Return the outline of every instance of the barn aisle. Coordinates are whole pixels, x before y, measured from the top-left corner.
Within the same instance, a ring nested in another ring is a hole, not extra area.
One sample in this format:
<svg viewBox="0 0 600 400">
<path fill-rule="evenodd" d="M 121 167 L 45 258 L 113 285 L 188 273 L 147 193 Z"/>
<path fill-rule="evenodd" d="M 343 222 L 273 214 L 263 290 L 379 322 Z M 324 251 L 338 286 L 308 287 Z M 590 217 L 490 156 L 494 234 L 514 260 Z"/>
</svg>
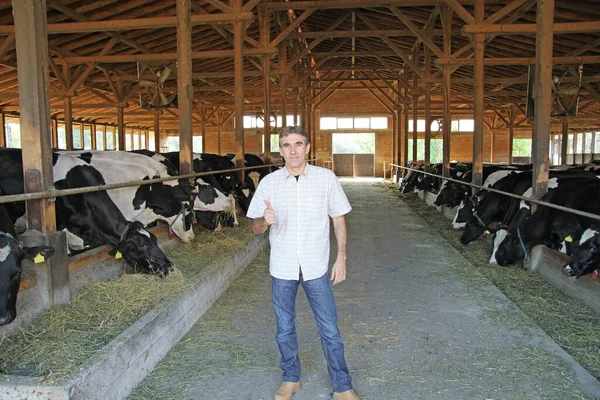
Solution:
<svg viewBox="0 0 600 400">
<path fill-rule="evenodd" d="M 348 280 L 335 288 L 341 329 L 355 389 L 362 399 L 589 399 L 600 397 L 600 385 L 428 225 L 374 179 L 345 178 L 341 180 L 354 210 L 349 214 Z M 281 379 L 274 333 L 275 323 L 270 302 L 270 283 L 266 252 L 261 254 L 230 289 L 133 393 L 131 399 L 272 399 Z M 331 399 L 332 392 L 318 336 L 304 295 L 299 293 L 298 330 L 303 368 L 303 389 L 294 397 L 298 400 Z"/>
</svg>

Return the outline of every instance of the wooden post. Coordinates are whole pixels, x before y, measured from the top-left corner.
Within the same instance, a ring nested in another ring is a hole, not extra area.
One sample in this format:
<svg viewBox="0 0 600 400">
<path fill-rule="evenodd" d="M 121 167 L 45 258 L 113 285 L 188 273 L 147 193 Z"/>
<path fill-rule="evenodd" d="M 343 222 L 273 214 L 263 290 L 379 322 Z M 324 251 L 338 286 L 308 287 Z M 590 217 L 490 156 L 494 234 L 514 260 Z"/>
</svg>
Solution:
<svg viewBox="0 0 600 400">
<path fill-rule="evenodd" d="M 511 105 L 511 108 L 509 112 L 510 124 L 509 131 L 508 154 L 508 163 L 511 164 L 513 163 L 513 157 L 514 135 L 514 126 L 516 118 L 516 110 Z"/>
<path fill-rule="evenodd" d="M 93 150 L 96 150 L 97 148 L 97 144 L 96 146 L 97 140 L 97 134 L 96 129 L 97 127 L 95 123 L 93 123 L 90 128 L 91 132 L 91 146 Z"/>
<path fill-rule="evenodd" d="M 192 163 L 192 143 L 193 137 L 192 118 L 193 100 L 194 90 L 192 84 L 192 59 L 191 55 L 192 51 L 191 40 L 191 7 L 190 0 L 176 0 L 177 34 L 177 82 L 178 98 L 179 120 L 179 135 L 180 139 L 179 144 L 180 161 L 179 170 L 180 174 L 187 174 L 193 172 Z"/>
<path fill-rule="evenodd" d="M 563 117 L 562 119 L 561 117 L 562 129 L 561 152 L 561 165 L 567 165 L 568 157 L 568 122 L 569 122 L 567 117 Z M 592 139 L 592 143 L 594 142 Z"/>
<path fill-rule="evenodd" d="M 263 109 L 264 126 L 263 131 L 264 135 L 263 139 L 264 147 L 264 153 L 265 163 L 270 163 L 271 155 L 271 128 L 270 124 L 271 110 L 271 97 L 270 99 L 271 77 L 271 60 L 270 56 L 266 55 L 263 58 L 263 86 L 264 88 Z M 270 13 L 263 9 L 259 9 L 259 17 L 260 41 L 262 46 L 266 47 L 270 41 Z"/>
<path fill-rule="evenodd" d="M 50 104 L 48 94 L 48 47 L 46 27 L 47 23 L 46 16 L 46 0 L 22 0 L 13 2 L 13 9 L 18 66 L 19 100 L 21 105 L 20 120 L 20 125 L 23 149 L 27 149 L 27 157 L 23 157 L 23 165 L 25 189 L 26 193 L 45 191 L 53 186 L 53 164 L 51 148 L 50 115 Z M 56 230 L 56 226 L 54 202 L 47 199 L 26 201 L 28 228 L 48 233 Z"/>
<path fill-rule="evenodd" d="M 397 111 L 392 112 L 392 138 L 391 155 L 390 160 L 391 158 L 391 163 L 397 163 L 396 156 L 397 158 L 398 134 L 398 130 Z"/>
<path fill-rule="evenodd" d="M 124 107 L 117 107 L 117 126 L 115 131 L 115 135 L 118 135 L 118 146 L 119 147 L 115 146 L 117 150 L 125 151 L 126 147 L 125 135 L 124 112 Z"/>
<path fill-rule="evenodd" d="M 298 126 L 298 88 L 295 87 L 293 90 L 293 105 L 292 109 L 293 115 L 293 122 L 294 126 Z"/>
<path fill-rule="evenodd" d="M 443 121 L 443 175 L 446 177 L 450 177 L 450 165 L 451 143 L 451 71 L 450 66 L 446 65 L 443 68 Z M 452 24 L 453 11 L 449 6 L 444 6 L 442 13 L 442 20 L 444 36 L 443 37 L 443 47 L 444 53 L 447 58 L 450 58 L 451 52 L 451 40 L 452 36 L 451 32 Z"/>
<path fill-rule="evenodd" d="M 418 108 L 417 110 L 418 104 L 418 96 L 413 94 L 412 99 L 413 122 L 412 125 L 413 132 L 412 133 L 413 144 L 412 151 L 412 155 L 413 165 L 417 160 L 417 145 L 418 135 L 417 130 Z M 416 84 L 416 77 L 415 82 Z"/>
<path fill-rule="evenodd" d="M 244 168 L 245 162 L 244 127 L 243 128 L 244 105 L 244 92 L 243 87 L 244 71 L 243 44 L 244 40 L 243 21 L 235 21 L 234 24 L 234 68 L 235 124 L 235 149 L 237 168 Z M 235 13 L 241 13 L 242 9 L 242 0 L 232 0 L 232 11 Z M 245 173 L 241 171 L 243 182 Z"/>
<path fill-rule="evenodd" d="M 430 167 L 431 159 L 431 98 L 431 86 L 429 83 L 425 83 L 425 97 L 424 112 L 425 122 L 424 145 L 425 165 Z M 429 79 L 430 73 L 430 51 L 429 47 L 425 46 L 425 74 Z"/>
<path fill-rule="evenodd" d="M 159 111 L 156 111 L 153 116 L 154 134 L 155 153 L 159 153 L 161 152 L 160 145 L 160 118 L 159 120 L 160 115 Z"/>
<path fill-rule="evenodd" d="M 397 115 L 396 119 L 398 126 L 397 128 L 398 132 L 398 144 L 397 148 L 398 152 L 397 157 L 397 164 L 401 165 L 405 165 L 406 161 L 406 148 L 405 150 L 407 132 L 402 128 L 404 128 L 402 115 L 402 111 L 403 107 L 396 110 Z M 398 178 L 402 171 L 398 170 Z"/>
<path fill-rule="evenodd" d="M 2 113 L 0 113 L 0 147 L 5 148 L 6 146 L 6 124 L 5 115 L 2 111 Z"/>
<path fill-rule="evenodd" d="M 473 37 L 475 53 L 474 54 L 474 75 L 475 80 L 474 85 L 474 121 L 472 165 L 472 183 L 478 185 L 482 185 L 483 179 L 483 156 L 484 116 L 484 64 L 485 34 L 474 34 Z M 484 0 L 475 0 L 475 19 L 476 23 L 484 23 Z M 473 195 L 478 189 L 472 187 Z"/>
<path fill-rule="evenodd" d="M 286 47 L 287 41 L 284 40 L 279 47 L 279 69 L 280 87 L 282 99 L 282 106 L 281 110 L 282 118 L 282 127 L 287 126 L 287 86 L 286 61 Z"/>
<path fill-rule="evenodd" d="M 72 111 L 72 100 L 71 96 L 66 96 L 63 98 L 64 108 L 64 120 L 65 124 L 66 146 L 66 150 L 70 151 L 73 150 L 73 134 Z"/>
<path fill-rule="evenodd" d="M 537 0 L 536 33 L 536 59 L 534 95 L 534 126 L 532 162 L 533 166 L 533 196 L 540 199 L 547 191 L 547 186 L 549 174 L 549 139 L 551 127 L 552 93 L 553 20 L 554 0 Z"/>
</svg>

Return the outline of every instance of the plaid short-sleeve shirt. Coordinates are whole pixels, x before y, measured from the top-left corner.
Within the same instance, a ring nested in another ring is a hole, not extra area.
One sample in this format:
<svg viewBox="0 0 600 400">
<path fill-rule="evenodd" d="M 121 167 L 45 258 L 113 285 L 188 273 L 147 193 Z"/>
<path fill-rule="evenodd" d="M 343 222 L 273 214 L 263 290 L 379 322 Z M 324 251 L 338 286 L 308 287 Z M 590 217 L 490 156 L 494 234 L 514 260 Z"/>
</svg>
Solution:
<svg viewBox="0 0 600 400">
<path fill-rule="evenodd" d="M 270 274 L 278 279 L 291 280 L 298 280 L 301 267 L 303 279 L 310 280 L 323 276 L 328 270 L 330 247 L 330 228 L 329 217 L 338 217 L 352 211 L 349 202 L 334 173 L 327 169 L 308 164 L 297 180 L 291 175 L 285 167 L 264 177 L 261 181 L 253 197 L 247 213 L 248 218 L 260 218 L 264 216 L 265 200 L 269 201 L 275 212 L 277 222 L 270 227 L 269 237 L 271 246 L 270 263 Z"/>
</svg>

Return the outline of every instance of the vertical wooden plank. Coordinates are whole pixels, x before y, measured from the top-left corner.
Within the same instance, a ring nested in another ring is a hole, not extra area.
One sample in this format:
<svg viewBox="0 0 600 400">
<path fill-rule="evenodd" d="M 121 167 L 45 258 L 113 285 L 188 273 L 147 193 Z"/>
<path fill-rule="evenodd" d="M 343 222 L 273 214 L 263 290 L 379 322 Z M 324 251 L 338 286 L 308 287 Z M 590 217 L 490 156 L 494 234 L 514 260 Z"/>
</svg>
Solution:
<svg viewBox="0 0 600 400">
<path fill-rule="evenodd" d="M 155 150 L 156 154 L 161 152 L 160 143 L 160 114 L 158 111 L 154 113 L 153 117 L 154 137 Z"/>
<path fill-rule="evenodd" d="M 443 175 L 446 177 L 450 177 L 450 165 L 451 143 L 451 67 L 447 65 L 443 67 Z M 451 54 L 451 40 L 452 36 L 451 32 L 453 15 L 453 11 L 449 6 L 444 6 L 442 13 L 443 35 L 443 50 L 446 57 L 449 58 Z"/>
<path fill-rule="evenodd" d="M 425 83 L 425 97 L 424 112 L 425 124 L 424 143 L 425 165 L 430 167 L 431 159 L 431 100 L 431 86 L 429 83 Z M 425 46 L 425 76 L 428 77 L 430 76 L 430 51 L 429 47 Z"/>
<path fill-rule="evenodd" d="M 73 151 L 73 134 L 72 111 L 72 96 L 66 96 L 63 98 L 64 110 L 65 133 L 66 137 L 66 150 Z"/>
<path fill-rule="evenodd" d="M 262 60 L 263 72 L 263 89 L 264 87 L 263 110 L 264 126 L 263 131 L 264 135 L 263 139 L 265 163 L 269 163 L 271 158 L 271 128 L 270 124 L 271 110 L 271 100 L 270 96 L 271 92 L 271 58 L 269 55 L 265 55 Z M 259 10 L 259 26 L 260 42 L 262 46 L 266 47 L 270 41 L 270 32 L 271 16 L 269 12 L 261 8 Z"/>
<path fill-rule="evenodd" d="M 483 149 L 484 127 L 484 96 L 484 64 L 485 34 L 474 34 L 473 39 L 475 52 L 474 57 L 474 121 L 473 144 L 473 150 L 472 183 L 482 186 L 483 170 Z M 484 23 L 484 0 L 475 0 L 475 19 L 476 23 Z M 473 188 L 472 190 L 473 194 L 479 189 Z"/>
<path fill-rule="evenodd" d="M 418 75 L 416 71 L 413 71 L 413 83 L 412 106 L 413 121 L 412 128 L 413 129 L 412 136 L 413 141 L 412 154 L 412 158 L 413 164 L 417 161 L 418 147 L 418 130 L 417 126 L 418 114 Z M 419 47 L 416 45 L 413 54 L 413 60 L 414 64 L 418 66 L 419 62 Z M 404 68 L 408 68 L 406 64 Z"/>
<path fill-rule="evenodd" d="M 91 146 L 93 150 L 96 150 L 97 148 L 96 144 L 97 142 L 97 133 L 96 128 L 97 130 L 97 126 L 94 122 L 92 125 L 91 123 Z"/>
<path fill-rule="evenodd" d="M 206 107 L 201 107 L 202 124 L 201 125 L 201 140 L 202 152 L 206 152 L 206 127 L 207 121 L 205 120 L 206 118 Z"/>
<path fill-rule="evenodd" d="M 115 148 L 121 151 L 125 151 L 126 147 L 126 137 L 125 133 L 124 114 L 124 107 L 117 107 L 117 126 L 114 135 L 118 135 L 118 148 L 116 145 Z"/>
<path fill-rule="evenodd" d="M 48 92 L 48 77 L 49 73 L 47 61 L 48 53 L 46 7 L 46 0 L 14 0 L 13 5 L 17 59 L 18 65 L 19 99 L 21 105 L 20 124 L 22 143 L 22 148 L 27 149 L 27 157 L 23 157 L 23 165 L 25 188 L 26 193 L 49 190 L 53 185 L 53 179 L 50 122 L 50 106 Z M 55 210 L 54 203 L 47 199 L 26 201 L 28 228 L 38 230 L 45 234 L 56 230 Z"/>
<path fill-rule="evenodd" d="M 6 122 L 5 115 L 2 111 L 2 113 L 0 113 L 0 147 L 5 148 L 6 146 Z"/>
<path fill-rule="evenodd" d="M 561 152 L 561 165 L 567 165 L 568 141 L 568 128 L 569 122 L 567 117 L 563 117 L 562 119 L 561 117 L 562 129 Z M 591 142 L 594 143 L 594 141 Z"/>
<path fill-rule="evenodd" d="M 512 105 L 511 108 L 509 112 L 510 123 L 509 132 L 508 155 L 508 163 L 511 164 L 513 163 L 513 157 L 514 135 L 514 126 L 516 118 L 516 111 L 515 109 Z"/>
<path fill-rule="evenodd" d="M 537 0 L 536 27 L 536 67 L 534 95 L 534 126 L 532 163 L 533 167 L 533 196 L 540 199 L 547 191 L 547 183 L 549 175 L 549 139 L 551 128 L 552 94 L 553 21 L 554 5 L 554 0 Z"/>
<path fill-rule="evenodd" d="M 192 50 L 191 39 L 191 7 L 190 0 L 176 0 L 177 54 L 177 77 L 178 99 L 179 121 L 179 140 L 180 163 L 179 168 L 181 174 L 187 174 L 193 171 L 192 164 L 192 142 L 193 138 L 192 115 L 193 106 L 192 104 L 194 92 L 192 84 L 192 59 L 191 54 Z"/>
<path fill-rule="evenodd" d="M 391 158 L 390 156 L 391 163 L 397 163 L 396 157 L 397 157 L 398 134 L 398 128 L 397 113 L 398 112 L 394 111 L 391 116 L 392 118 L 392 139 L 391 154 Z"/>
<path fill-rule="evenodd" d="M 282 120 L 282 127 L 287 126 L 287 81 L 286 62 L 287 53 L 286 48 L 287 42 L 285 39 L 279 46 L 279 67 L 280 86 L 282 106 L 281 110 Z"/>
<path fill-rule="evenodd" d="M 243 120 L 244 112 L 244 97 L 243 84 L 244 77 L 243 38 L 244 34 L 242 21 L 235 21 L 234 25 L 234 68 L 235 116 L 235 135 L 236 139 L 235 150 L 237 167 L 240 168 L 244 167 L 245 152 Z M 233 13 L 241 13 L 242 9 L 242 0 L 232 0 L 232 9 Z M 242 181 L 244 178 L 244 173 L 242 170 Z"/>
<path fill-rule="evenodd" d="M 293 122 L 294 126 L 298 126 L 298 89 L 296 86 L 293 90 L 293 104 L 292 108 L 293 116 Z"/>
</svg>

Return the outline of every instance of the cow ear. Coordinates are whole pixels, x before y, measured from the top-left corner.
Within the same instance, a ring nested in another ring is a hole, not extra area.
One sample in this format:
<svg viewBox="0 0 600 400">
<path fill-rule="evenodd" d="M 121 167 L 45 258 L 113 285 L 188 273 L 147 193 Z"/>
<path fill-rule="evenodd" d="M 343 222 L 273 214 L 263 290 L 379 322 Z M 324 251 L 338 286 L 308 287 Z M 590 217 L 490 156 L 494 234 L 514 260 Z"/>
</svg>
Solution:
<svg viewBox="0 0 600 400">
<path fill-rule="evenodd" d="M 229 161 L 231 161 L 235 158 L 235 154 L 232 154 L 230 153 L 223 156 L 223 157 Z"/>
<path fill-rule="evenodd" d="M 494 222 L 489 223 L 486 228 L 488 229 L 485 229 L 491 233 L 494 233 L 503 228 L 503 226 L 501 222 L 497 221 L 492 221 Z"/>
<path fill-rule="evenodd" d="M 33 247 L 27 247 L 23 248 L 24 258 L 32 260 L 36 262 L 42 262 L 47 259 L 53 256 L 55 251 L 54 247 L 46 246 L 37 246 Z"/>
</svg>

